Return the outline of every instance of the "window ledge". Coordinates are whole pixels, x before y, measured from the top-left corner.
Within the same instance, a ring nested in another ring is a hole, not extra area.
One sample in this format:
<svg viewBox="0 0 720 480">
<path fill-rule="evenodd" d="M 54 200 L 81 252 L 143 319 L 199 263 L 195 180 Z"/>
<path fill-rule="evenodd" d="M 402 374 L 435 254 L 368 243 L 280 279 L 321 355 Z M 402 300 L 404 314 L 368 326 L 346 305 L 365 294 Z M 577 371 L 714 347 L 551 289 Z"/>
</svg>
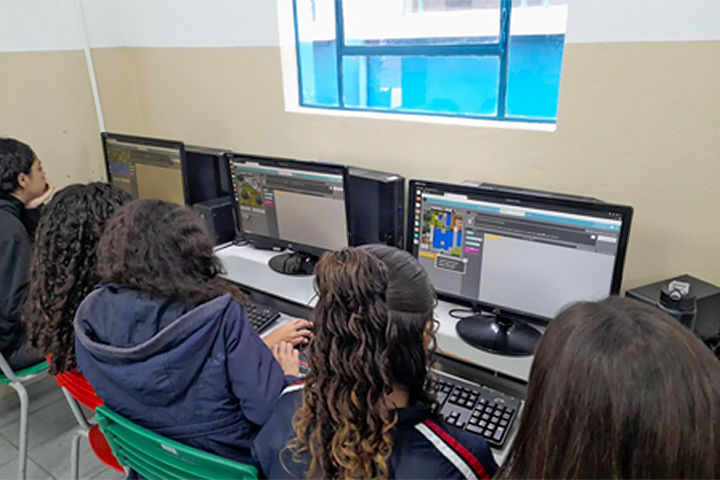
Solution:
<svg viewBox="0 0 720 480">
<path fill-rule="evenodd" d="M 552 132 L 556 131 L 557 124 L 525 122 L 521 121 L 504 121 L 442 116 L 436 115 L 408 114 L 384 112 L 343 110 L 327 108 L 316 108 L 297 106 L 286 106 L 286 112 L 295 113 L 336 117 L 357 118 L 433 124 L 440 125 L 453 125 L 471 127 L 479 127 L 501 129 Z"/>
</svg>

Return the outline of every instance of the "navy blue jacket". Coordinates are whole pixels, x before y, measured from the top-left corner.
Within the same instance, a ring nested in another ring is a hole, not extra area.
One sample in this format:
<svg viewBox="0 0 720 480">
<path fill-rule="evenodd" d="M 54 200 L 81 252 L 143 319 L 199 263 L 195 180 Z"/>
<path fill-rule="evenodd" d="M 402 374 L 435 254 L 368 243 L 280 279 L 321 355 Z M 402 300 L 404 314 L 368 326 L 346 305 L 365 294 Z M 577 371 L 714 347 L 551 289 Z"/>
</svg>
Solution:
<svg viewBox="0 0 720 480">
<path fill-rule="evenodd" d="M 482 438 L 445 424 L 433 415 L 429 406 L 422 404 L 416 404 L 411 407 L 398 410 L 398 422 L 395 429 L 393 450 L 389 462 L 389 478 L 406 479 L 488 479 L 495 475 L 498 467 L 490 450 Z M 253 442 L 253 458 L 266 477 L 272 479 L 304 479 L 309 463 L 307 454 L 301 462 L 295 462 L 290 451 L 284 449 L 287 442 L 295 436 L 292 426 L 292 417 L 302 403 L 301 389 L 305 386 L 301 384 L 287 387 L 273 414 Z"/>
<path fill-rule="evenodd" d="M 107 407 L 133 422 L 167 437 L 197 448 L 246 463 L 251 459 L 249 451 L 251 440 L 270 416 L 283 388 L 298 379 L 284 375 L 280 365 L 249 323 L 244 309 L 227 294 L 193 308 L 144 294 L 123 286 L 106 285 L 97 287 L 81 304 L 75 317 L 76 351 L 78 366 Z"/>
</svg>

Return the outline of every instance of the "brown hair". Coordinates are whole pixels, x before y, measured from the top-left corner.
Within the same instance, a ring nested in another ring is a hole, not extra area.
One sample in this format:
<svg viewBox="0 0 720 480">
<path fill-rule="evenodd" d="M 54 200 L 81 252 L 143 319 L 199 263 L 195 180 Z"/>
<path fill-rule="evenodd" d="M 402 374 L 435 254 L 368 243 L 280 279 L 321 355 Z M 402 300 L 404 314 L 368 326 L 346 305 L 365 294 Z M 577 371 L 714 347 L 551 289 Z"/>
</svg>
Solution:
<svg viewBox="0 0 720 480">
<path fill-rule="evenodd" d="M 386 478 L 389 472 L 387 463 L 393 448 L 393 433 L 397 420 L 397 414 L 386 401 L 386 396 L 398 385 L 408 390 L 409 399 L 431 405 L 434 399 L 428 390 L 429 354 L 424 347 L 424 334 L 432 322 L 436 296 L 424 270 L 414 258 L 407 253 L 391 247 L 376 245 L 362 248 L 350 248 L 324 255 L 316 268 L 316 288 L 320 296 L 314 312 L 314 337 L 308 348 L 308 359 L 313 368 L 306 379 L 307 385 L 303 390 L 303 404 L 294 416 L 293 425 L 296 436 L 287 446 L 296 462 L 309 455 L 310 462 L 306 477 L 347 478 Z"/>
<path fill-rule="evenodd" d="M 195 305 L 228 293 L 241 303 L 245 297 L 238 289 L 219 277 L 222 272 L 222 267 L 213 250 L 213 244 L 202 223 L 188 208 L 176 204 L 155 199 L 144 199 L 135 201 L 120 209 L 117 214 L 108 224 L 99 244 L 98 271 L 101 282 L 121 284 L 151 295 L 170 298 L 189 305 Z"/>
<path fill-rule="evenodd" d="M 578 303 L 561 312 L 549 325 L 538 347 L 531 373 L 526 402 L 518 434 L 497 478 L 716 478 L 720 473 L 720 364 L 703 343 L 675 320 L 654 307 L 627 299 L 612 297 L 602 301 Z"/>
<path fill-rule="evenodd" d="M 50 361 L 50 374 L 55 374 L 76 369 L 73 320 L 79 304 L 97 283 L 96 267 L 98 242 L 107 221 L 120 206 L 131 201 L 132 197 L 124 191 L 105 183 L 96 182 L 85 185 L 71 185 L 59 191 L 45 208 L 37 230 L 31 269 L 29 290 L 24 321 L 31 344 L 45 354 L 52 354 Z"/>
</svg>

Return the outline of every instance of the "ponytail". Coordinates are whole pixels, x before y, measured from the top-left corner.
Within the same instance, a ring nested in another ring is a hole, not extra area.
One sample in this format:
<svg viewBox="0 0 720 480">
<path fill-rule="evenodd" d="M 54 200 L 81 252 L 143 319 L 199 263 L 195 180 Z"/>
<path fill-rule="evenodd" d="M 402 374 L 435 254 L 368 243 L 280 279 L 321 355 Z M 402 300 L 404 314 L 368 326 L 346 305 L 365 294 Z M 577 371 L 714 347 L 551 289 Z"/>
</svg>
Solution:
<svg viewBox="0 0 720 480">
<path fill-rule="evenodd" d="M 325 254 L 316 267 L 316 288 L 320 296 L 314 312 L 315 336 L 308 348 L 308 357 L 311 367 L 303 393 L 303 404 L 292 419 L 296 437 L 286 446 L 297 463 L 310 456 L 307 478 L 387 478 L 389 474 L 388 462 L 393 446 L 393 433 L 397 420 L 396 412 L 385 399 L 397 384 L 406 387 L 415 400 L 433 402 L 425 388 L 428 374 L 426 353 L 423 347 L 423 333 L 431 319 L 436 296 L 422 268 L 411 256 L 394 248 L 377 246 L 373 249 L 351 248 Z M 411 312 L 396 310 L 397 305 L 413 304 Z M 417 302 L 409 301 L 408 297 L 415 297 Z M 412 268 L 403 268 L 409 262 Z"/>
</svg>

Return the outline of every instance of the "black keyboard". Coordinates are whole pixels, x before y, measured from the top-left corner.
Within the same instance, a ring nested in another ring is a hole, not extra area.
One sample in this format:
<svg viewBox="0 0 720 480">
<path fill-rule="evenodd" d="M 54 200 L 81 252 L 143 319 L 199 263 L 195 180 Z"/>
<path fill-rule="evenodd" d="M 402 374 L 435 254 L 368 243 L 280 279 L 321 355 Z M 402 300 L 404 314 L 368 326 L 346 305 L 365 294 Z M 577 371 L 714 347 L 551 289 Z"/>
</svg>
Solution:
<svg viewBox="0 0 720 480">
<path fill-rule="evenodd" d="M 245 305 L 249 320 L 251 324 L 257 333 L 260 333 L 267 328 L 281 316 L 280 311 L 274 308 L 248 301 Z"/>
<path fill-rule="evenodd" d="M 489 446 L 502 449 L 511 431 L 518 414 L 521 402 L 516 398 L 491 389 L 487 387 L 455 379 L 435 371 L 437 379 L 435 395 L 440 408 L 440 412 L 446 423 L 483 437 Z"/>
</svg>

